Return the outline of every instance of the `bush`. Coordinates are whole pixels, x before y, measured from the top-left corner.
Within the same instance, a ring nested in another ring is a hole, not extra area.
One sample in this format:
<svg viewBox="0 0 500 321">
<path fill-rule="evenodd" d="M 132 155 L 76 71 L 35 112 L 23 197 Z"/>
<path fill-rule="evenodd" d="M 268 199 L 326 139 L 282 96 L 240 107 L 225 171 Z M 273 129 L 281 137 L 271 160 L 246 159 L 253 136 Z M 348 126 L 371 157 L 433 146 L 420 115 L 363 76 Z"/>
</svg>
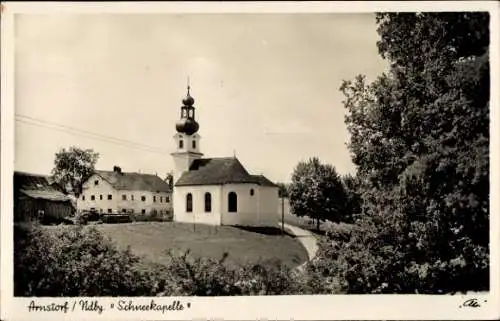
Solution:
<svg viewBox="0 0 500 321">
<path fill-rule="evenodd" d="M 161 277 L 156 271 L 146 270 L 139 265 L 139 258 L 132 254 L 130 250 L 122 251 L 117 250 L 110 240 L 103 237 L 94 227 L 66 226 L 60 230 L 49 232 L 35 225 L 14 225 L 15 244 L 14 269 L 14 296 L 23 296 L 138 296 L 155 295 L 163 285 Z"/>
<path fill-rule="evenodd" d="M 240 266 L 225 264 L 226 255 L 219 260 L 208 258 L 192 258 L 188 252 L 179 254 L 170 254 L 171 260 L 167 265 L 147 264 L 143 262 L 128 249 L 124 251 L 116 249 L 109 238 L 104 238 L 93 226 L 66 226 L 61 229 L 48 230 L 37 225 L 16 225 L 14 229 L 15 243 L 14 276 L 14 296 L 174 296 L 276 295 L 281 294 L 307 294 L 319 292 L 323 284 L 318 280 L 313 280 L 290 269 L 276 261 L 266 261 Z"/>
</svg>

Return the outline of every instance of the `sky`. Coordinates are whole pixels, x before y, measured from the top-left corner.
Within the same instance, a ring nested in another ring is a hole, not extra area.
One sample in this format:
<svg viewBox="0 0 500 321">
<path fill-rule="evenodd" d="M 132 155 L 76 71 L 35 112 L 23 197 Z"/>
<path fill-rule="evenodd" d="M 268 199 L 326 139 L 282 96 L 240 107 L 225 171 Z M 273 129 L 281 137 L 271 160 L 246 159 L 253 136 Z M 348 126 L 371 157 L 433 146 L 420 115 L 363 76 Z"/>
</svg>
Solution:
<svg viewBox="0 0 500 321">
<path fill-rule="evenodd" d="M 386 62 L 381 59 L 376 48 L 377 35 L 374 15 L 369 13 L 353 14 L 87 14 L 17 15 L 15 22 L 15 170 L 48 175 L 53 167 L 55 153 L 62 148 L 73 146 L 92 149 L 100 154 L 96 169 L 111 170 L 116 164 L 126 172 L 155 173 L 163 177 L 173 169 L 175 123 L 180 116 L 181 99 L 186 95 L 187 78 L 189 77 L 201 137 L 200 148 L 206 157 L 226 157 L 236 155 L 249 172 L 264 175 L 276 182 L 289 182 L 296 163 L 315 157 L 334 166 L 340 174 L 353 173 L 355 169 L 346 145 L 349 137 L 344 121 L 343 94 L 338 90 L 342 82 L 363 73 L 371 81 L 386 69 Z"/>
</svg>

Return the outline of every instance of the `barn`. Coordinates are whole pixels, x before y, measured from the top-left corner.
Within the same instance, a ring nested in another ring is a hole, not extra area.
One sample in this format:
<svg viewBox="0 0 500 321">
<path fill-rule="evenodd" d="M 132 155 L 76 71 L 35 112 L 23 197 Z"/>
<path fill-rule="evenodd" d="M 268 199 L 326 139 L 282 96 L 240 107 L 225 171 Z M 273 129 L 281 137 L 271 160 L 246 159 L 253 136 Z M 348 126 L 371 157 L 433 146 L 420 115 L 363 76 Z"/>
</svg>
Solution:
<svg viewBox="0 0 500 321">
<path fill-rule="evenodd" d="M 14 221 L 25 221 L 37 219 L 47 223 L 59 222 L 74 214 L 76 210 L 74 203 L 70 197 L 64 193 L 61 187 L 52 181 L 49 176 L 35 174 L 22 172 L 14 172 Z"/>
</svg>

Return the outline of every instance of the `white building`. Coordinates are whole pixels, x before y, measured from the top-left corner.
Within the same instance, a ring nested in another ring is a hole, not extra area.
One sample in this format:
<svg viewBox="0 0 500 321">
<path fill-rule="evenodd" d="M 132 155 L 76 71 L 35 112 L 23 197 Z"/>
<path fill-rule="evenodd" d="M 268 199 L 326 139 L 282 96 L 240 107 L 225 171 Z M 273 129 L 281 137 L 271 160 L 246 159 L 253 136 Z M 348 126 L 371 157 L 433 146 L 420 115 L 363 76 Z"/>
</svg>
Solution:
<svg viewBox="0 0 500 321">
<path fill-rule="evenodd" d="M 113 171 L 97 171 L 88 179 L 83 184 L 82 192 L 77 201 L 77 211 L 92 210 L 102 213 L 116 214 L 123 213 L 149 214 L 155 211 L 159 214 L 165 214 L 172 210 L 171 195 L 171 189 L 166 181 L 156 175 L 136 173 L 122 172 L 120 167 L 115 166 Z"/>
<path fill-rule="evenodd" d="M 275 226 L 280 219 L 278 186 L 261 175 L 250 175 L 236 157 L 214 158 L 202 158 L 203 154 L 200 151 L 200 137 L 197 133 L 199 126 L 195 119 L 194 99 L 190 95 L 188 85 L 188 93 L 181 108 L 181 117 L 176 126 L 177 133 L 174 137 L 176 145 L 176 151 L 172 154 L 175 166 L 173 200 L 174 220 L 180 222 L 199 223 L 217 225 L 268 226 Z"/>
</svg>

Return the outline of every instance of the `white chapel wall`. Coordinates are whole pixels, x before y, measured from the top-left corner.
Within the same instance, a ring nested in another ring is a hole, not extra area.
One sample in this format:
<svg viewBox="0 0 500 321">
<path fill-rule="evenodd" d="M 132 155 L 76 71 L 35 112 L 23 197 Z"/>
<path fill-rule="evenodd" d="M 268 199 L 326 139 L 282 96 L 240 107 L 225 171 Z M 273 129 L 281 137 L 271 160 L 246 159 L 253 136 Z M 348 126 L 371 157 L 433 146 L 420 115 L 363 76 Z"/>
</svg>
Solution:
<svg viewBox="0 0 500 321">
<path fill-rule="evenodd" d="M 223 186 L 222 191 L 222 225 L 258 226 L 259 224 L 258 216 L 259 200 L 259 186 L 255 184 L 228 184 Z M 230 192 L 235 192 L 237 195 L 237 212 L 235 213 L 228 211 L 228 196 Z M 251 195 L 251 190 L 254 190 L 254 195 Z"/>
<path fill-rule="evenodd" d="M 222 187 L 219 185 L 202 185 L 198 186 L 179 186 L 174 188 L 173 202 L 174 206 L 174 220 L 178 222 L 203 224 L 216 225 L 220 225 L 221 213 L 221 193 Z M 193 198 L 193 212 L 186 212 L 186 197 L 188 193 L 191 193 Z M 211 211 L 209 212 L 205 212 L 205 193 L 211 193 L 212 202 Z"/>
</svg>

